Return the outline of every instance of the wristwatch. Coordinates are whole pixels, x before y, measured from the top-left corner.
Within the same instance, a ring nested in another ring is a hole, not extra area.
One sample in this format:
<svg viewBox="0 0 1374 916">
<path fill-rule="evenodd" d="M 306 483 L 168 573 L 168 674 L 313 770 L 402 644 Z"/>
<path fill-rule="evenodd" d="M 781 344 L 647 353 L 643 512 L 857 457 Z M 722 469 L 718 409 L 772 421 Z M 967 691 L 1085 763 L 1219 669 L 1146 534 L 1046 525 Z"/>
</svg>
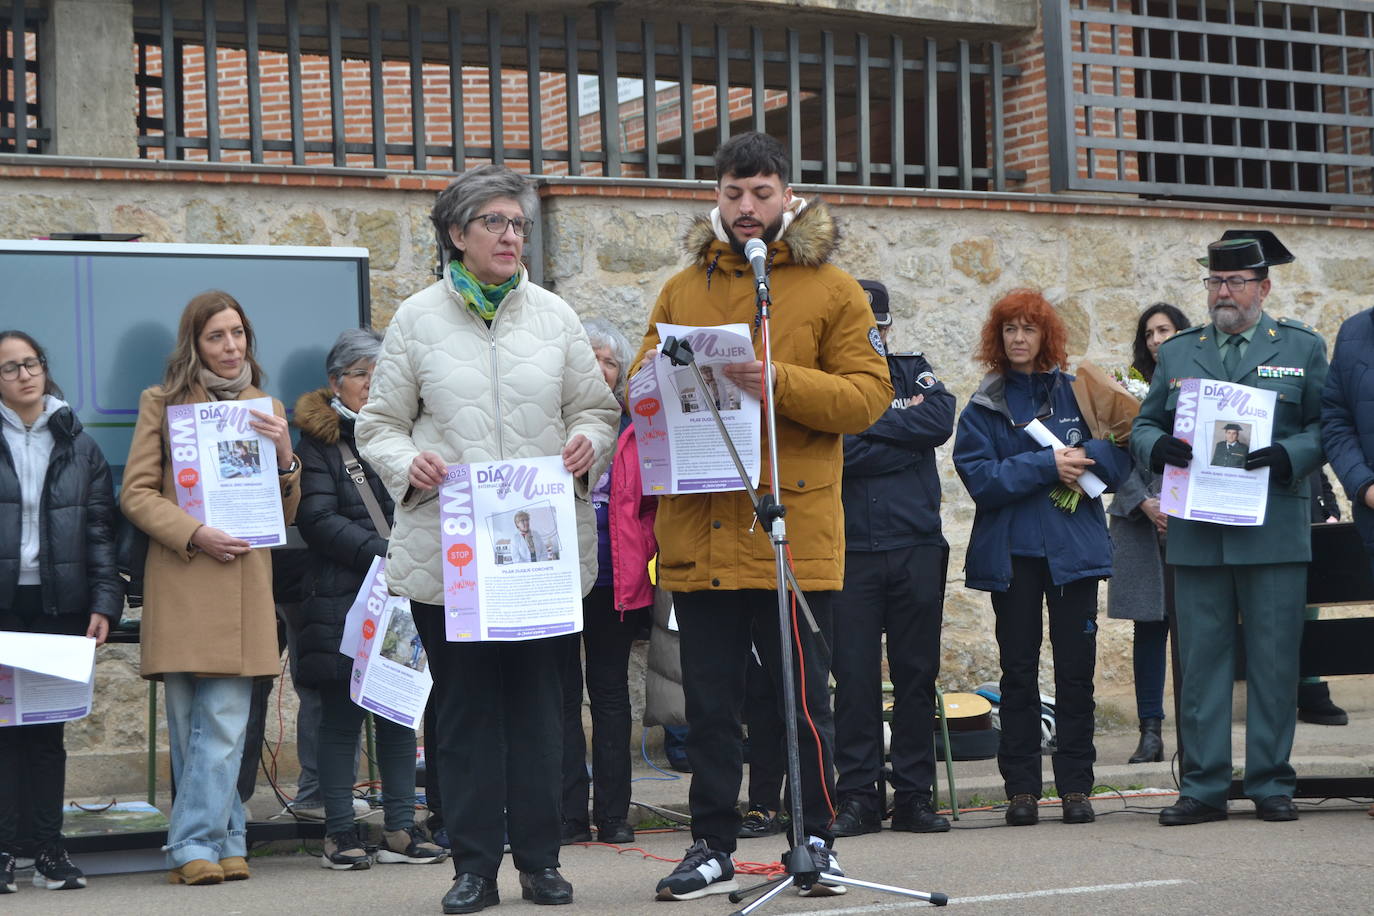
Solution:
<svg viewBox="0 0 1374 916">
<path fill-rule="evenodd" d="M 287 476 L 297 471 L 300 467 L 300 463 L 298 457 L 293 454 L 292 463 L 284 469 L 279 467 L 278 472 L 279 476 Z"/>
</svg>

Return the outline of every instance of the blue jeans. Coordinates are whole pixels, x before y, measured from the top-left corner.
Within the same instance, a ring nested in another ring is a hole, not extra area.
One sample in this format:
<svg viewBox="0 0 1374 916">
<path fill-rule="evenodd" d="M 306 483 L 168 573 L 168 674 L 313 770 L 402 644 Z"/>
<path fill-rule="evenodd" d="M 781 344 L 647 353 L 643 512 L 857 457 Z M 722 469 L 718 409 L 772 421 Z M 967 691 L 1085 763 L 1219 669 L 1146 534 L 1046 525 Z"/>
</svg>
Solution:
<svg viewBox="0 0 1374 916">
<path fill-rule="evenodd" d="M 171 868 L 179 867 L 197 859 L 214 861 L 233 856 L 246 856 L 245 813 L 236 785 L 251 700 L 253 680 L 247 677 L 201 677 L 187 673 L 168 673 L 163 675 L 173 774 L 176 791 L 165 850 Z"/>
</svg>

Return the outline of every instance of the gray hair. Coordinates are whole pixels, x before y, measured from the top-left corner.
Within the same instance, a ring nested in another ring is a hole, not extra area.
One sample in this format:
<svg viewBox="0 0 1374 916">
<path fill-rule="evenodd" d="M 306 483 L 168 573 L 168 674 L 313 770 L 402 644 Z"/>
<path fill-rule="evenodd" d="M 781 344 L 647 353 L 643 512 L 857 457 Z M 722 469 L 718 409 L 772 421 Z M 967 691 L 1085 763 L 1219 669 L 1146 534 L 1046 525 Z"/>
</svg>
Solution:
<svg viewBox="0 0 1374 916">
<path fill-rule="evenodd" d="M 582 323 L 593 349 L 608 348 L 620 367 L 613 389 L 618 390 L 623 382 L 633 354 L 628 339 L 613 323 L 603 317 L 588 317 Z"/>
<path fill-rule="evenodd" d="M 446 257 L 461 257 L 454 249 L 449 233 L 450 228 L 456 226 L 461 231 L 490 200 L 503 197 L 515 200 L 526 217 L 534 218 L 538 207 L 538 200 L 533 186 L 526 177 L 503 166 L 489 164 L 472 169 L 459 176 L 438 195 L 430 214 L 439 247 Z"/>
<path fill-rule="evenodd" d="M 349 367 L 361 360 L 375 361 L 379 355 L 382 337 L 378 332 L 370 328 L 349 328 L 342 331 L 326 357 L 326 372 L 331 381 L 338 382 Z"/>
</svg>

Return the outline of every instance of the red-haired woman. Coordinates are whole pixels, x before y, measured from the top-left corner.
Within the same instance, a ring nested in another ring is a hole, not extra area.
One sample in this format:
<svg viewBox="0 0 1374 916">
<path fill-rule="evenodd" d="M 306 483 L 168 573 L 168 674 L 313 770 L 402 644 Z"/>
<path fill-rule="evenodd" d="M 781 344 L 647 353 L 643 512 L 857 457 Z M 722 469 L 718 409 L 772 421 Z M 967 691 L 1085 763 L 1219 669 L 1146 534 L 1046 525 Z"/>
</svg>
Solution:
<svg viewBox="0 0 1374 916">
<path fill-rule="evenodd" d="M 1047 604 L 1054 665 L 1057 741 L 1052 766 L 1066 823 L 1090 823 L 1095 817 L 1088 798 L 1094 782 L 1093 699 L 1098 581 L 1111 575 L 1111 548 L 1100 499 L 1083 499 L 1070 511 L 1050 498 L 1057 486 L 1076 488 L 1078 479 L 1089 468 L 1111 488 L 1130 470 L 1128 455 L 1108 441 L 1094 440 L 1073 395 L 1066 367 L 1066 330 L 1051 305 L 1036 290 L 1012 290 L 995 304 L 982 330 L 978 360 L 990 370 L 960 416 L 954 446 L 954 465 L 977 507 L 966 558 L 965 580 L 968 587 L 991 592 L 1002 671 L 999 764 L 1010 803 L 1005 820 L 1012 826 L 1036 824 L 1042 788 L 1039 659 L 1042 636 L 1042 600 Z M 1056 450 L 1039 445 L 1024 428 L 1037 419 L 1066 445 Z"/>
</svg>

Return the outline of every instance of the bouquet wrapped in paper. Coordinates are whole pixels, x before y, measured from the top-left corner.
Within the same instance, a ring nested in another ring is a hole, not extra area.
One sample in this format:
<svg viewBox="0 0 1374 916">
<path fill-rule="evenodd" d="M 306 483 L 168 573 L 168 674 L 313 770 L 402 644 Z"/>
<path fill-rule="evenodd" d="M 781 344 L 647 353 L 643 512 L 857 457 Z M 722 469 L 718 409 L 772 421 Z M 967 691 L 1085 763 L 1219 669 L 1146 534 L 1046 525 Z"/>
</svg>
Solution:
<svg viewBox="0 0 1374 916">
<path fill-rule="evenodd" d="M 1105 439 L 1122 448 L 1128 443 L 1133 422 L 1139 412 L 1141 401 L 1111 375 L 1094 364 L 1085 361 L 1078 365 L 1072 387 L 1072 391 L 1084 418 L 1094 438 Z"/>
</svg>

